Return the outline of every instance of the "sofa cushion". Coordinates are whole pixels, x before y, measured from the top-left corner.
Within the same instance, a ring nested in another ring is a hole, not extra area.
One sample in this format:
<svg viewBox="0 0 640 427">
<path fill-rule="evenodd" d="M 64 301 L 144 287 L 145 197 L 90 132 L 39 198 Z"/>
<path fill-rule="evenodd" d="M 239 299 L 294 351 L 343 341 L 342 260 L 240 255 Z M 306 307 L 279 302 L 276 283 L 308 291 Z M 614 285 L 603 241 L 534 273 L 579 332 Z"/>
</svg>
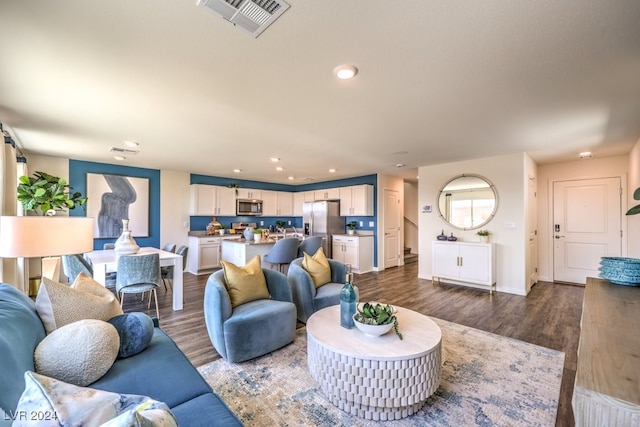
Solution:
<svg viewBox="0 0 640 427">
<path fill-rule="evenodd" d="M 34 356 L 36 372 L 63 381 L 80 386 L 89 385 L 104 375 L 110 368 L 117 357 L 120 344 L 120 339 L 116 330 L 111 324 L 100 320 L 85 319 L 64 326 L 54 331 L 42 340 L 36 348 Z"/>
<path fill-rule="evenodd" d="M 50 426 L 67 425 L 95 425 L 124 427 L 131 426 L 177 426 L 177 422 L 166 404 L 156 401 L 145 396 L 121 394 L 95 390 L 90 388 L 80 387 L 51 378 L 31 372 L 25 372 L 24 377 L 26 386 L 18 405 L 16 413 L 35 414 L 47 419 L 38 421 L 38 425 Z M 13 425 L 18 427 L 35 425 L 32 420 L 18 417 Z"/>
<path fill-rule="evenodd" d="M 206 393 L 170 409 L 178 421 L 180 426 L 199 427 L 223 426 L 227 427 L 236 426 L 241 427 L 242 424 L 219 396 L 213 393 Z M 216 423 L 211 423 L 213 419 Z"/>
<path fill-rule="evenodd" d="M 268 290 L 265 277 L 261 267 L 261 263 L 259 255 L 255 255 L 244 267 L 239 267 L 232 263 L 224 261 L 220 261 L 224 271 L 225 285 L 229 294 L 231 305 L 234 308 L 242 304 L 259 299 L 270 299 L 271 297 Z"/>
<path fill-rule="evenodd" d="M 118 358 L 125 358 L 139 353 L 147 347 L 153 337 L 154 329 L 154 325 L 153 321 L 147 314 L 137 312 L 124 314 L 113 317 L 107 322 L 115 327 L 120 338 L 120 344 Z"/>
<path fill-rule="evenodd" d="M 23 376 L 25 371 L 34 370 L 33 354 L 37 345 L 45 336 L 45 329 L 36 311 L 34 302 L 14 287 L 6 284 L 0 284 L 0 416 L 3 417 L 2 411 L 8 414 L 16 408 L 19 399 L 24 389 Z"/>
<path fill-rule="evenodd" d="M 36 308 L 45 327 L 46 332 L 50 333 L 62 326 L 84 319 L 96 319 L 106 321 L 115 316 L 123 313 L 115 296 L 111 291 L 81 273 L 77 276 L 76 280 L 72 286 L 59 283 L 43 277 L 36 301 Z"/>
<path fill-rule="evenodd" d="M 328 283 L 331 282 L 331 268 L 322 248 L 321 246 L 312 257 L 308 253 L 304 253 L 304 257 L 302 263 L 302 267 L 308 272 L 312 279 L 316 288 Z"/>
</svg>

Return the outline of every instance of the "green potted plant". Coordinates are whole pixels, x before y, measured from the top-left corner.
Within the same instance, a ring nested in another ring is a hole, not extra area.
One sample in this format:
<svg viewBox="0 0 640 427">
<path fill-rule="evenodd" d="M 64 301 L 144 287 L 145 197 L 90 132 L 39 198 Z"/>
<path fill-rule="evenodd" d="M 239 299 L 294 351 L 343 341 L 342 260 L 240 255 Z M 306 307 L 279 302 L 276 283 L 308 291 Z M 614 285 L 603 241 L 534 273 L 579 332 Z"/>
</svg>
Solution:
<svg viewBox="0 0 640 427">
<path fill-rule="evenodd" d="M 394 308 L 390 305 L 383 305 L 379 303 L 374 304 L 367 302 L 358 309 L 353 318 L 356 327 L 368 335 L 379 336 L 385 334 L 393 327 L 396 334 L 400 340 L 404 339 L 399 331 L 398 323 Z"/>
<path fill-rule="evenodd" d="M 238 190 L 240 187 L 241 186 L 237 183 L 230 183 L 226 186 L 229 188 L 231 188 L 235 190 L 235 195 L 238 196 Z"/>
<path fill-rule="evenodd" d="M 489 241 L 489 237 L 491 234 L 488 230 L 484 229 L 482 229 L 476 232 L 477 233 L 475 234 L 479 236 L 481 242 L 486 243 Z"/>
<path fill-rule="evenodd" d="M 348 232 L 349 235 L 351 235 L 355 234 L 355 231 L 357 227 L 357 225 L 356 221 L 352 221 L 346 224 L 346 225 Z"/>
<path fill-rule="evenodd" d="M 260 242 L 262 238 L 262 230 L 261 228 L 257 228 L 253 230 L 254 240 L 256 242 Z"/>
<path fill-rule="evenodd" d="M 88 198 L 82 196 L 80 192 L 71 192 L 72 188 L 67 183 L 65 179 L 54 176 L 44 172 L 36 171 L 32 177 L 22 176 L 19 179 L 19 184 L 17 190 L 17 197 L 19 202 L 21 202 L 25 211 L 34 211 L 37 216 L 39 211 L 48 216 L 56 215 L 56 211 L 63 211 L 67 209 L 74 209 L 79 206 L 84 208 Z"/>
</svg>

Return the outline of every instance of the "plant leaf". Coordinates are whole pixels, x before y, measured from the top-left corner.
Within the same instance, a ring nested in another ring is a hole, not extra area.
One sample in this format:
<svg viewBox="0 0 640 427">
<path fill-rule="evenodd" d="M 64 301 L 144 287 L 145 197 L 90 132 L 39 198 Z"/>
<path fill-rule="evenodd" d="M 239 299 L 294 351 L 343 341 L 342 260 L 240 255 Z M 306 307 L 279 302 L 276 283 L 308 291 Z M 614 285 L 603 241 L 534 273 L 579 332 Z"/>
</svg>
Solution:
<svg viewBox="0 0 640 427">
<path fill-rule="evenodd" d="M 635 215 L 639 213 L 640 213 L 640 205 L 637 205 L 633 207 L 626 212 L 626 215 Z M 635 196 L 634 197 L 635 199 Z"/>
<path fill-rule="evenodd" d="M 638 188 L 634 191 L 634 192 L 633 196 L 634 200 L 640 200 L 640 187 Z"/>
</svg>

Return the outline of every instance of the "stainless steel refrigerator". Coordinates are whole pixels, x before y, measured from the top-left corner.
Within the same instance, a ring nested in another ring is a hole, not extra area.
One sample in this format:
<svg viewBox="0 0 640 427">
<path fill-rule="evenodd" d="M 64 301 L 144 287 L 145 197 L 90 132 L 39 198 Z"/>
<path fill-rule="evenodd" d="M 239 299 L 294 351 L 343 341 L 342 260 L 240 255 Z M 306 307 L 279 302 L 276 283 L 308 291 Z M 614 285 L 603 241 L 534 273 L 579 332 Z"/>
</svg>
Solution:
<svg viewBox="0 0 640 427">
<path fill-rule="evenodd" d="M 303 206 L 303 224 L 305 236 L 323 236 L 322 246 L 326 256 L 332 258 L 332 236 L 335 234 L 345 234 L 345 218 L 340 215 L 340 210 L 339 201 L 325 201 L 305 202 Z"/>
</svg>

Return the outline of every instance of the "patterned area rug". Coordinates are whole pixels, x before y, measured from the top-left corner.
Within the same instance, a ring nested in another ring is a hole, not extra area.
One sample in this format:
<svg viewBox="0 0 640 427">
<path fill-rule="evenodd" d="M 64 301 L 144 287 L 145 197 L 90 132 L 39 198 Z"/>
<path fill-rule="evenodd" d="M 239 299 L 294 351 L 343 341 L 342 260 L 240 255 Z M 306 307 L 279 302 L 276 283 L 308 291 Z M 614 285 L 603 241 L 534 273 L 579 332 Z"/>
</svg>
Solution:
<svg viewBox="0 0 640 427">
<path fill-rule="evenodd" d="M 306 329 L 300 328 L 293 343 L 268 355 L 247 362 L 234 364 L 221 359 L 198 368 L 201 373 L 216 392 L 220 395 L 246 426 L 395 426 L 554 426 L 555 422 L 564 360 L 564 353 L 434 318 L 442 330 L 443 340 L 443 366 L 440 387 L 427 401 L 424 407 L 414 415 L 398 421 L 376 422 L 362 419 L 342 411 L 330 403 L 309 374 L 306 359 Z"/>
</svg>

